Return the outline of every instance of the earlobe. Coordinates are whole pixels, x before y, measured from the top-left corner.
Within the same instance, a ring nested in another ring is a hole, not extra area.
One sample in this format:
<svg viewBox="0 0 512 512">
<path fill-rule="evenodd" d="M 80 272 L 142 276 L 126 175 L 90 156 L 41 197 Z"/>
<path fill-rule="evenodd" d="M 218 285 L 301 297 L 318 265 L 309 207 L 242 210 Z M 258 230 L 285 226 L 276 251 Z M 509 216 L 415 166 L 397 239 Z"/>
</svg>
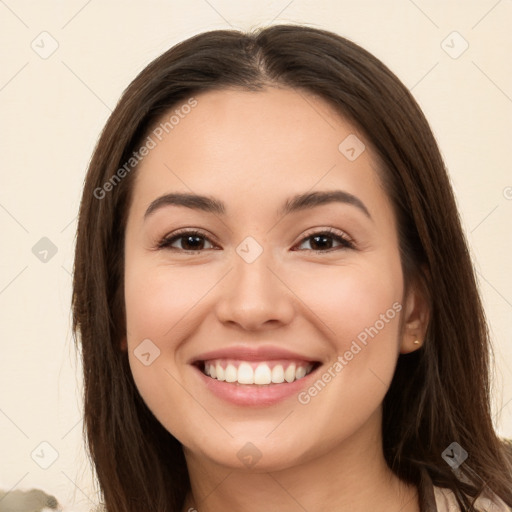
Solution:
<svg viewBox="0 0 512 512">
<path fill-rule="evenodd" d="M 121 351 L 122 351 L 126 352 L 128 349 L 127 345 L 127 341 L 126 337 L 123 337 L 120 342 L 120 347 Z"/>
<path fill-rule="evenodd" d="M 415 282 L 408 292 L 405 303 L 403 322 L 402 337 L 400 347 L 400 354 L 406 354 L 418 350 L 423 346 L 430 316 L 429 305 L 424 293 L 422 293 L 421 287 Z"/>
<path fill-rule="evenodd" d="M 417 350 L 422 347 L 423 343 L 419 338 L 413 335 L 407 339 L 407 335 L 404 334 L 404 338 L 402 341 L 400 351 L 401 354 L 406 354 Z"/>
</svg>

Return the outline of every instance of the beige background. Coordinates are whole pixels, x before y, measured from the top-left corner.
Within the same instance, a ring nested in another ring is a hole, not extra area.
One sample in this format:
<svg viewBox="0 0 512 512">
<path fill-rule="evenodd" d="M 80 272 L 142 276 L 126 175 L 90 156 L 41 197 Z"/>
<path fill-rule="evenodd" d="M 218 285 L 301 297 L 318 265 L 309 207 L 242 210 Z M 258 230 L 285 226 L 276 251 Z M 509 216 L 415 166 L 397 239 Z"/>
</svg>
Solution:
<svg viewBox="0 0 512 512">
<path fill-rule="evenodd" d="M 0 490 L 40 488 L 54 494 L 70 511 L 89 510 L 96 498 L 81 436 L 81 376 L 70 333 L 70 291 L 76 217 L 86 166 L 101 129 L 124 88 L 146 64 L 178 41 L 204 30 L 232 27 L 246 29 L 278 22 L 304 23 L 336 32 L 362 45 L 386 63 L 414 94 L 430 122 L 439 143 L 452 178 L 467 236 L 473 253 L 495 347 L 496 363 L 494 412 L 496 427 L 501 434 L 512 437 L 512 279 L 510 272 L 512 200 L 511 145 L 512 107 L 512 1 L 341 0 L 335 1 L 290 0 L 237 2 L 233 0 L 150 1 L 74 0 L 68 2 L 0 0 L 0 50 L 1 160 L 0 217 L 2 248 L 0 275 L 1 348 L 0 367 Z M 57 247 L 57 254 L 48 253 L 44 263 L 31 250 L 45 236 Z M 52 462 L 52 448 L 39 443 L 47 441 L 59 456 L 47 470 L 39 466 Z"/>
</svg>

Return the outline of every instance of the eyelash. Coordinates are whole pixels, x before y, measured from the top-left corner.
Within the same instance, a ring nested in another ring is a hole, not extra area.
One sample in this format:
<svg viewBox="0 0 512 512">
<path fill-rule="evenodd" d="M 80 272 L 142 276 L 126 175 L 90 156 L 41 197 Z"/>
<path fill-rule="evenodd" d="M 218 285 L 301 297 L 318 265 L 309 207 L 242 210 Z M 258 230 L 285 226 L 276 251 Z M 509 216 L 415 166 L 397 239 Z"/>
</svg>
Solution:
<svg viewBox="0 0 512 512">
<path fill-rule="evenodd" d="M 302 238 L 298 245 L 302 245 L 303 242 L 316 236 L 327 235 L 342 245 L 325 250 L 301 249 L 301 251 L 308 250 L 318 254 L 327 253 L 342 249 L 355 249 L 355 245 L 353 242 L 347 235 L 332 228 L 326 228 L 309 234 Z M 194 236 L 202 238 L 214 244 L 205 234 L 199 231 L 185 228 L 169 236 L 164 237 L 157 245 L 156 249 L 165 249 L 190 254 L 197 254 L 209 249 L 193 250 L 180 249 L 170 246 L 176 241 L 187 236 Z"/>
</svg>

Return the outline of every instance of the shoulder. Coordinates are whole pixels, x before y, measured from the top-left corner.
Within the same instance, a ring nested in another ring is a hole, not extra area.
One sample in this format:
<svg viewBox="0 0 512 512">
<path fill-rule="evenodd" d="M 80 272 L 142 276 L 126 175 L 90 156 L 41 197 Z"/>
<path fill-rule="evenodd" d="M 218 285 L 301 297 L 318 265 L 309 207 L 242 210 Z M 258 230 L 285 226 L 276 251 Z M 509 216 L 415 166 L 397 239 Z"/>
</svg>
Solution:
<svg viewBox="0 0 512 512">
<path fill-rule="evenodd" d="M 459 512 L 460 510 L 453 492 L 448 489 L 434 486 L 434 494 L 438 511 L 439 512 Z M 512 508 L 508 507 L 498 496 L 494 495 L 491 496 L 486 494 L 481 494 L 475 502 L 475 509 L 488 512 L 512 512 Z"/>
</svg>

